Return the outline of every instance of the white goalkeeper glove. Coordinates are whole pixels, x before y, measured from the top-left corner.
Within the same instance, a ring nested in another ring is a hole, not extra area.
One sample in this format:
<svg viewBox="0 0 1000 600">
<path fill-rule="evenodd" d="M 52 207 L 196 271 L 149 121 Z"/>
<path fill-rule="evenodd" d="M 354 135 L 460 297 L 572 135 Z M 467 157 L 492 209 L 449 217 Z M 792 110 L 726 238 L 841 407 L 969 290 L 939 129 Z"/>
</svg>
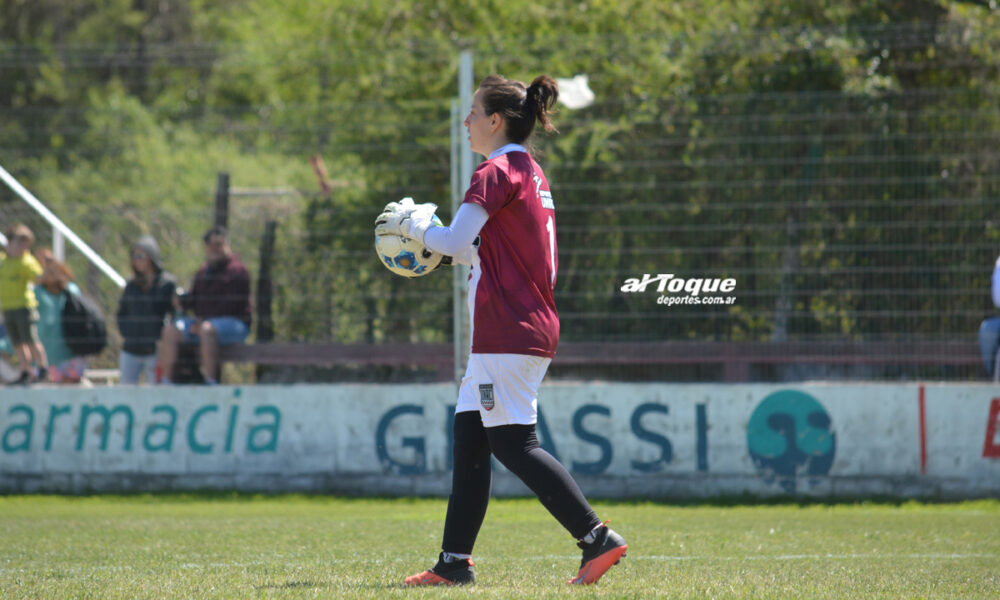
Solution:
<svg viewBox="0 0 1000 600">
<path fill-rule="evenodd" d="M 430 203 L 416 205 L 409 196 L 397 202 L 390 202 L 376 219 L 375 224 L 375 235 L 398 235 L 423 242 L 426 231 L 433 226 L 433 218 L 437 205 Z"/>
</svg>

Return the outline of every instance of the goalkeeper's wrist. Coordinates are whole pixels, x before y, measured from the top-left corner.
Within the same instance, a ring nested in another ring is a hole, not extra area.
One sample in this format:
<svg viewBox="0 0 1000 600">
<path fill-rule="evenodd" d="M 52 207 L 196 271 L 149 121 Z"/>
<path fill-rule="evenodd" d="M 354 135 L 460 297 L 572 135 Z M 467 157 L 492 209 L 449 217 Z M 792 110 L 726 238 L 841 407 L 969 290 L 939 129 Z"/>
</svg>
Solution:
<svg viewBox="0 0 1000 600">
<path fill-rule="evenodd" d="M 416 240 L 425 245 L 424 238 L 428 229 L 434 226 L 431 219 L 413 219 L 411 215 L 411 223 L 408 236 L 412 239 Z"/>
</svg>

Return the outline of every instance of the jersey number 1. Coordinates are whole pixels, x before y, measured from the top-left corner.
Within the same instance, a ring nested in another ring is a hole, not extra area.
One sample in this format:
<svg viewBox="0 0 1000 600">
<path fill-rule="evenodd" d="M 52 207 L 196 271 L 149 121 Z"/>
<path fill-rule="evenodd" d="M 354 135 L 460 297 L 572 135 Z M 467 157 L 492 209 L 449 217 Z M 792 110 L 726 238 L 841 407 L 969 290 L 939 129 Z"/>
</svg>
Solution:
<svg viewBox="0 0 1000 600">
<path fill-rule="evenodd" d="M 546 223 L 546 229 L 549 235 L 550 266 L 552 271 L 552 286 L 554 286 L 556 276 L 555 257 L 555 235 L 554 220 L 552 216 L 549 216 Z"/>
</svg>

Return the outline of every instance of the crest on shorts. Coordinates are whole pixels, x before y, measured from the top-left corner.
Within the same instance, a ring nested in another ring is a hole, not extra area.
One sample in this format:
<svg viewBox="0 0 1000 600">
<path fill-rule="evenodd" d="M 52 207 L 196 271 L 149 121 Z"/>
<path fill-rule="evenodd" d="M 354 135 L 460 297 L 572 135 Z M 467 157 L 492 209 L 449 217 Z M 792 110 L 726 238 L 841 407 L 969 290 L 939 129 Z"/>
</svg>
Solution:
<svg viewBox="0 0 1000 600">
<path fill-rule="evenodd" d="M 480 403 L 487 412 L 493 409 L 495 405 L 493 384 L 479 384 Z"/>
</svg>

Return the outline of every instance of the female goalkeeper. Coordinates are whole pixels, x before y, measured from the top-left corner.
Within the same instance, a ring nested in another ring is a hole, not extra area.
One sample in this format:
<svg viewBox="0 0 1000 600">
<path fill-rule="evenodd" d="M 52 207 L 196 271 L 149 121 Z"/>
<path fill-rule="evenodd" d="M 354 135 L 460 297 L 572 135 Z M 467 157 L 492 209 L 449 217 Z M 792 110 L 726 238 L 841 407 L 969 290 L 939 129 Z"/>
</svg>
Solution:
<svg viewBox="0 0 1000 600">
<path fill-rule="evenodd" d="M 467 293 L 473 340 L 468 367 L 461 384 L 454 423 L 454 472 L 443 536 L 442 552 L 434 568 L 405 579 L 405 585 L 465 584 L 474 582 L 472 550 L 486 512 L 491 488 L 490 454 L 524 482 L 584 550 L 580 570 L 570 583 L 585 584 L 596 582 L 627 551 L 626 541 L 600 521 L 570 474 L 554 457 L 540 447 L 536 435 L 538 389 L 558 345 L 559 321 L 552 294 L 558 269 L 553 198 L 544 173 L 525 147 L 537 121 L 547 131 L 556 131 L 548 116 L 559 95 L 555 80 L 540 75 L 529 86 L 493 74 L 482 81 L 474 96 L 471 110 L 465 120 L 471 150 L 488 158 L 476 169 L 461 206 L 449 227 L 431 226 L 431 211 L 390 204 L 379 218 L 376 232 L 404 235 L 471 267 Z"/>
</svg>

